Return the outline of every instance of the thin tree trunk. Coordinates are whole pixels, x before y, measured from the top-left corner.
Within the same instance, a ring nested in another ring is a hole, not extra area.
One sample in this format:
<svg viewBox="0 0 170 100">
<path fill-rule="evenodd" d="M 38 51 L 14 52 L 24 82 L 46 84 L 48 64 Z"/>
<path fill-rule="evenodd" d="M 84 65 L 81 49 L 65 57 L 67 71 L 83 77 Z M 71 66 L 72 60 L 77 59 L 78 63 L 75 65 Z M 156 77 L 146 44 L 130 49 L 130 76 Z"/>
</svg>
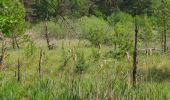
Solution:
<svg viewBox="0 0 170 100">
<path fill-rule="evenodd" d="M 164 51 L 165 53 L 167 48 L 167 44 L 166 41 L 167 43 L 166 38 L 167 40 L 166 33 L 166 22 L 164 20 Z"/>
<path fill-rule="evenodd" d="M 52 49 L 50 43 L 48 34 L 48 30 L 47 21 L 45 23 L 45 36 L 47 43 L 48 49 L 51 50 Z"/>
<path fill-rule="evenodd" d="M 42 57 L 42 50 L 41 48 L 40 55 L 39 62 L 39 66 L 38 71 L 40 77 L 41 75 L 41 69 Z"/>
<path fill-rule="evenodd" d="M 15 46 L 14 33 L 13 31 L 12 34 L 12 44 L 14 51 L 16 49 Z"/>
<path fill-rule="evenodd" d="M 163 53 L 164 51 L 164 30 L 162 26 L 161 33 L 162 31 L 161 38 L 161 47 Z"/>
<path fill-rule="evenodd" d="M 18 72 L 17 79 L 18 83 L 20 80 L 20 61 L 18 57 L 18 64 L 17 68 Z"/>
<path fill-rule="evenodd" d="M 17 48 L 19 48 L 19 45 L 17 39 L 16 33 L 14 33 L 14 38 Z"/>
<path fill-rule="evenodd" d="M 135 26 L 135 40 L 134 47 L 133 60 L 133 69 L 132 76 L 132 80 L 134 87 L 136 85 L 136 81 L 137 67 L 137 44 L 138 32 L 138 28 L 139 27 Z"/>
</svg>

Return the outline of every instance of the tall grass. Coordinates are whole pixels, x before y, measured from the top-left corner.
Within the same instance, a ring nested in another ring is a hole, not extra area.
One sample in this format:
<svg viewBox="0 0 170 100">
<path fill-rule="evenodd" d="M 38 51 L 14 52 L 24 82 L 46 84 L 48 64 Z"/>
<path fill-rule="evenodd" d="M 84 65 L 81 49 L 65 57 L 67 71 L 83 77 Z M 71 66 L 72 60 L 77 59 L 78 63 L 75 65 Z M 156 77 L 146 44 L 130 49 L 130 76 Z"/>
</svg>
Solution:
<svg viewBox="0 0 170 100">
<path fill-rule="evenodd" d="M 61 66 L 63 63 L 63 59 L 67 59 L 67 57 L 64 58 L 62 53 L 64 49 L 60 48 L 53 50 L 49 51 L 46 49 L 42 50 L 45 52 L 43 57 L 42 70 L 42 77 L 39 79 L 37 71 L 39 56 L 39 52 L 40 48 L 36 45 L 35 46 L 33 55 L 28 55 L 26 54 L 31 51 L 25 52 L 24 48 L 14 52 L 9 50 L 9 56 L 5 59 L 6 69 L 0 72 L 0 99 L 4 100 L 19 99 L 29 99 L 33 100 L 37 99 L 44 100 L 54 99 L 61 100 L 105 100 L 109 99 L 116 100 L 166 100 L 170 99 L 168 95 L 170 85 L 169 84 L 169 74 L 165 75 L 169 70 L 168 68 L 165 73 L 161 72 L 169 63 L 167 62 L 168 60 L 165 55 L 154 55 L 147 58 L 147 59 L 142 55 L 139 56 L 138 83 L 137 87 L 135 88 L 131 86 L 131 65 L 125 57 L 117 61 L 113 58 L 108 58 L 104 55 L 110 50 L 107 48 L 102 48 L 100 56 L 99 58 L 96 52 L 94 55 L 95 49 L 94 48 L 84 47 L 78 47 L 77 43 L 73 44 L 68 49 L 67 45 L 64 45 L 65 55 L 72 55 L 69 51 L 70 48 L 78 48 L 77 60 L 76 62 L 71 58 L 62 70 L 60 70 Z M 21 82 L 17 82 L 17 79 L 14 75 L 14 71 L 16 70 L 16 63 L 17 65 L 16 55 L 20 56 L 20 60 L 21 64 Z M 163 78 L 162 80 L 157 81 L 155 80 Z M 96 55 L 98 57 L 92 57 Z M 161 62 L 163 58 L 164 62 Z M 155 68 L 158 70 L 153 70 Z M 24 52 L 26 55 L 23 55 Z M 162 68 L 161 70 L 158 68 Z"/>
</svg>

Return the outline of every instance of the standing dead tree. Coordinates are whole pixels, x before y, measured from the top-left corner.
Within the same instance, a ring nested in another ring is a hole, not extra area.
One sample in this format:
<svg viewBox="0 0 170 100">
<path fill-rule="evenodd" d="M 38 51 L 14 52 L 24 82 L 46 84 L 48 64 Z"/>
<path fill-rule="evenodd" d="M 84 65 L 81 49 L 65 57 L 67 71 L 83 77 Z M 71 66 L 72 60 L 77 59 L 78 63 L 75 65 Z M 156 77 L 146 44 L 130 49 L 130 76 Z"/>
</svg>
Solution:
<svg viewBox="0 0 170 100">
<path fill-rule="evenodd" d="M 46 18 L 45 25 L 45 36 L 47 43 L 48 48 L 49 50 L 53 49 L 53 44 L 50 43 L 49 35 L 47 23 L 47 19 Z"/>
<path fill-rule="evenodd" d="M 40 53 L 39 63 L 38 72 L 40 77 L 41 75 L 41 69 L 42 65 L 41 67 L 42 62 L 42 58 L 43 52 L 41 48 Z"/>
<path fill-rule="evenodd" d="M 137 58 L 137 46 L 138 32 L 138 28 L 136 24 L 135 26 L 135 38 L 134 47 L 133 60 L 133 66 L 132 77 L 132 81 L 134 86 L 136 85 L 136 81 L 137 67 L 137 61 L 138 63 Z"/>
<path fill-rule="evenodd" d="M 168 51 L 167 50 L 167 33 L 166 24 L 166 20 L 163 20 L 163 24 L 164 30 L 163 32 L 164 36 L 164 52 Z"/>
<path fill-rule="evenodd" d="M 21 80 L 20 75 L 20 61 L 18 57 L 18 61 L 17 70 L 18 74 L 17 75 L 17 81 L 19 82 Z"/>
</svg>

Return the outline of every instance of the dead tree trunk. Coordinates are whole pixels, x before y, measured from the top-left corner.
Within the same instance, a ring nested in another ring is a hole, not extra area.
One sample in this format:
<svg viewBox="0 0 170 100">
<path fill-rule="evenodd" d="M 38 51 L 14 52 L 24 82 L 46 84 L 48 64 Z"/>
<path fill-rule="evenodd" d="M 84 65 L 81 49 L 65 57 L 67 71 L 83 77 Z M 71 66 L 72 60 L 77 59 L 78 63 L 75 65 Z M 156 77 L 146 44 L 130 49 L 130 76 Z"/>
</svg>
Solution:
<svg viewBox="0 0 170 100">
<path fill-rule="evenodd" d="M 18 61 L 17 70 L 18 70 L 17 79 L 18 83 L 20 80 L 20 61 L 18 57 Z"/>
<path fill-rule="evenodd" d="M 134 47 L 133 60 L 133 69 L 132 76 L 132 80 L 134 87 L 136 85 L 136 81 L 137 67 L 137 44 L 138 32 L 138 28 L 136 24 L 135 29 L 135 38 Z"/>
<path fill-rule="evenodd" d="M 15 46 L 14 33 L 13 31 L 12 34 L 12 44 L 14 51 L 16 49 Z"/>
<path fill-rule="evenodd" d="M 166 29 L 166 23 L 164 19 L 164 29 L 163 27 L 164 31 L 163 34 L 164 32 L 164 52 L 166 52 L 167 48 L 167 42 Z"/>
<path fill-rule="evenodd" d="M 39 64 L 38 71 L 40 77 L 41 75 L 41 69 L 42 57 L 42 48 L 40 52 Z"/>
<path fill-rule="evenodd" d="M 45 27 L 45 36 L 47 43 L 48 48 L 49 50 L 53 49 L 52 43 L 51 45 L 50 43 L 49 36 L 48 35 L 48 31 L 47 20 L 46 18 Z"/>
<path fill-rule="evenodd" d="M 162 31 L 161 38 L 161 47 L 163 53 L 164 51 L 164 30 L 162 26 L 161 33 Z"/>
</svg>

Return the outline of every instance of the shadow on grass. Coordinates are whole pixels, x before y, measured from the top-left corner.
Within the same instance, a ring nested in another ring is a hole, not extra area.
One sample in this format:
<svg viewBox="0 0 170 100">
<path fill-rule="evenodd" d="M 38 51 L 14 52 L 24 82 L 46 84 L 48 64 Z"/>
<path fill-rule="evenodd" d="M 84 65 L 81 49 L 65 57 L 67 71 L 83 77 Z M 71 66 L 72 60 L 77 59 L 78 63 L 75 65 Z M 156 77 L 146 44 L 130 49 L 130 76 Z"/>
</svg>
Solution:
<svg viewBox="0 0 170 100">
<path fill-rule="evenodd" d="M 143 72 L 146 74 L 147 73 L 146 81 L 147 80 L 148 81 L 161 82 L 167 81 L 170 82 L 170 70 L 167 68 L 158 69 L 153 67 L 154 68 L 151 68 L 147 71 L 149 72 Z"/>
</svg>

